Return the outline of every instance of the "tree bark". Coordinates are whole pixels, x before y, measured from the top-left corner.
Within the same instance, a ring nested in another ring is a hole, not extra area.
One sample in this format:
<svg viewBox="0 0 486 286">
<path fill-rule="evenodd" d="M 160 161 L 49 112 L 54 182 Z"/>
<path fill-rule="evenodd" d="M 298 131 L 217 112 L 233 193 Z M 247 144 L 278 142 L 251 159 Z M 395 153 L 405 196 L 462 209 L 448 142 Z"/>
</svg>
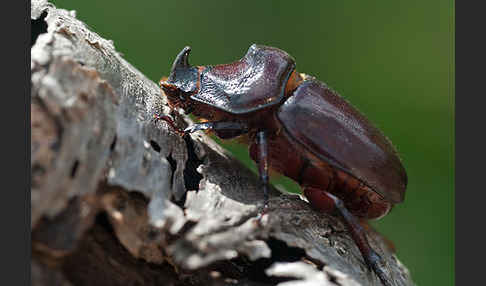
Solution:
<svg viewBox="0 0 486 286">
<path fill-rule="evenodd" d="M 34 43 L 31 49 L 31 209 L 32 253 L 31 268 L 33 285 L 332 285 L 380 285 L 378 278 L 367 267 L 358 249 L 341 221 L 333 216 L 313 211 L 302 197 L 281 193 L 272 187 L 269 211 L 259 224 L 256 217 L 263 203 L 261 185 L 257 177 L 204 134 L 194 134 L 184 139 L 163 121 L 153 121 L 153 115 L 171 115 L 179 126 L 187 126 L 191 120 L 183 115 L 171 112 L 159 87 L 122 58 L 111 41 L 102 38 L 77 19 L 74 12 L 56 8 L 45 1 L 38 0 L 31 3 L 31 17 Z M 370 228 L 368 235 L 371 245 L 385 259 L 388 273 L 397 285 L 414 285 L 407 269 L 400 263 L 379 234 Z"/>
</svg>

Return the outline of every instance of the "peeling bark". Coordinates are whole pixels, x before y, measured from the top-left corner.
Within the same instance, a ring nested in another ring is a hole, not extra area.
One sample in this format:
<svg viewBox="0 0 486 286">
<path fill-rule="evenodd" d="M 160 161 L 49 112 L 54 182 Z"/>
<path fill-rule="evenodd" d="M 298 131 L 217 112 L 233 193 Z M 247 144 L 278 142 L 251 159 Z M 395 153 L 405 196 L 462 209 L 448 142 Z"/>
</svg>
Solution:
<svg viewBox="0 0 486 286">
<path fill-rule="evenodd" d="M 256 176 L 205 135 L 197 133 L 184 140 L 163 121 L 153 121 L 153 115 L 171 115 L 182 128 L 191 122 L 187 117 L 170 111 L 159 87 L 122 58 L 110 40 L 103 39 L 75 17 L 75 12 L 56 8 L 45 1 L 36 0 L 31 3 L 31 16 L 35 41 L 31 49 L 31 177 L 32 280 L 34 285 L 229 285 L 380 285 L 378 278 L 366 266 L 357 247 L 339 219 L 311 210 L 307 202 L 295 195 L 283 194 L 272 188 L 269 213 L 258 224 L 256 216 L 263 203 L 260 182 Z M 368 233 L 371 245 L 385 259 L 388 271 L 398 285 L 414 285 L 408 271 L 387 247 L 383 237 L 370 229 Z"/>
</svg>

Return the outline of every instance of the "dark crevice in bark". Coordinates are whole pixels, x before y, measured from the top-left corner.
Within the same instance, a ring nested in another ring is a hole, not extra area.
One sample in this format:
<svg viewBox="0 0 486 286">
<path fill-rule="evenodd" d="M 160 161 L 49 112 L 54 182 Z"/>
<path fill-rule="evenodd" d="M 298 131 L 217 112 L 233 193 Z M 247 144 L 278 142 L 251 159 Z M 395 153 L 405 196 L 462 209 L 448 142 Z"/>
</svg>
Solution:
<svg viewBox="0 0 486 286">
<path fill-rule="evenodd" d="M 267 240 L 267 245 L 271 248 L 272 252 L 272 260 L 280 262 L 293 262 L 298 261 L 305 257 L 306 257 L 306 253 L 302 248 L 289 246 L 284 242 L 275 238 L 271 238 Z"/>
<path fill-rule="evenodd" d="M 110 222 L 107 214 L 103 212 L 97 214 L 95 220 L 95 225 L 98 225 L 104 228 L 104 230 L 113 235 L 115 235 L 114 229 L 113 228 Z"/>
<path fill-rule="evenodd" d="M 203 177 L 198 171 L 197 173 L 197 169 L 202 163 L 203 165 L 203 160 L 199 159 L 195 151 L 194 144 L 192 140 L 189 136 L 185 136 L 184 138 L 187 148 L 188 157 L 185 168 L 183 173 L 184 175 L 184 179 L 186 190 L 199 190 L 199 183 Z"/>
<path fill-rule="evenodd" d="M 75 160 L 75 161 L 72 166 L 71 170 L 70 177 L 73 178 L 76 176 L 76 173 L 79 167 L 80 162 L 78 161 L 80 160 Z"/>
<path fill-rule="evenodd" d="M 197 155 L 195 150 L 194 143 L 189 137 L 190 136 L 185 136 L 184 139 L 186 145 L 188 157 L 183 171 L 184 184 L 186 191 L 183 195 L 179 200 L 175 202 L 182 210 L 184 207 L 187 195 L 187 191 L 199 191 L 199 183 L 204 177 L 196 170 L 200 165 L 204 163 Z M 172 167 L 173 173 L 175 170 L 175 161 L 172 162 L 167 158 Z"/>
<path fill-rule="evenodd" d="M 94 227 L 87 233 L 76 251 L 64 259 L 62 266 L 62 271 L 67 280 L 74 285 L 169 285 L 188 285 L 179 280 L 178 276 L 173 267 L 165 263 L 160 265 L 145 262 L 144 260 L 133 257 L 123 245 L 119 242 L 106 214 L 101 212 L 96 218 Z"/>
<path fill-rule="evenodd" d="M 150 140 L 150 144 L 153 150 L 157 152 L 158 153 L 160 153 L 161 149 L 161 148 L 158 143 L 153 140 Z M 172 167 L 172 164 L 171 165 Z"/>
<path fill-rule="evenodd" d="M 74 197 L 67 203 L 67 207 L 60 213 L 53 217 L 44 216 L 40 219 L 32 233 L 32 240 L 45 246 L 40 249 L 48 249 L 52 251 L 52 253 L 63 254 L 63 255 L 74 251 L 78 244 L 83 232 L 92 225 L 92 220 L 87 216 L 81 216 L 81 210 L 82 206 L 78 197 Z"/>
<path fill-rule="evenodd" d="M 232 260 L 233 267 L 228 267 L 228 264 L 221 264 L 224 266 L 218 267 L 216 266 L 225 276 L 240 280 L 242 279 L 249 278 L 251 282 L 256 282 L 268 285 L 275 285 L 282 282 L 295 280 L 295 278 L 268 276 L 264 271 L 276 262 L 291 262 L 300 261 L 307 256 L 302 248 L 288 246 L 285 242 L 272 238 L 271 238 L 266 241 L 272 252 L 272 258 L 261 258 L 255 261 L 250 261 L 247 257 L 241 256 Z"/>
<path fill-rule="evenodd" d="M 117 136 L 116 133 L 111 144 L 110 145 L 110 151 L 114 151 L 114 150 L 116 146 L 117 140 Z"/>
<path fill-rule="evenodd" d="M 45 10 L 37 20 L 31 20 L 31 47 L 34 45 L 39 35 L 47 32 L 47 28 L 48 26 L 46 22 L 45 21 L 46 16 L 47 18 L 47 13 Z"/>
</svg>

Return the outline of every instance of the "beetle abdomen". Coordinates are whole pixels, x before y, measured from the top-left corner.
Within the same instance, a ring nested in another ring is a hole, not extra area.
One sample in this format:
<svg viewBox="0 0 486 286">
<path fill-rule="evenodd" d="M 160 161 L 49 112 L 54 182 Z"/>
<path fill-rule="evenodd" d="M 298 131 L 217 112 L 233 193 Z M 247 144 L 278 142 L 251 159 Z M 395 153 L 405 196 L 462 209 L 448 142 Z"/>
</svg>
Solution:
<svg viewBox="0 0 486 286">
<path fill-rule="evenodd" d="M 407 182 L 407 176 L 396 151 L 388 139 L 359 112 L 340 96 L 321 82 L 308 76 L 278 110 L 277 116 L 283 127 L 292 139 L 316 156 L 333 167 L 357 178 L 392 203 L 398 203 L 403 201 Z"/>
<path fill-rule="evenodd" d="M 325 191 L 332 193 L 343 200 L 349 211 L 355 215 L 362 218 L 373 219 L 379 218 L 387 214 L 393 205 L 353 176 L 336 169 L 324 161 L 317 158 L 298 143 L 293 141 L 284 130 L 280 133 L 269 137 L 269 144 L 272 148 L 269 149 L 269 162 L 270 168 L 296 181 L 303 189 L 306 196 L 313 207 L 322 211 L 326 211 L 327 203 L 325 195 L 321 194 Z M 249 149 L 251 158 L 256 161 L 258 157 L 258 150 L 257 145 L 253 143 Z"/>
</svg>

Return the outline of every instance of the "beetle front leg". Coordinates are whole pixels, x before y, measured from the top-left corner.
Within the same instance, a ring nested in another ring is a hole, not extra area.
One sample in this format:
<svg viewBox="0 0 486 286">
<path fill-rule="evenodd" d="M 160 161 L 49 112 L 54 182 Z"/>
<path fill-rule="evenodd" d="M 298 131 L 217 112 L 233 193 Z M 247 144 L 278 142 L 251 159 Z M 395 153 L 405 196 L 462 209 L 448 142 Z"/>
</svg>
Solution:
<svg viewBox="0 0 486 286">
<path fill-rule="evenodd" d="M 268 158 L 268 143 L 266 133 L 263 131 L 259 131 L 256 136 L 257 145 L 258 151 L 258 168 L 260 179 L 263 185 L 264 205 L 263 211 L 259 215 L 260 219 L 264 215 L 268 208 L 269 202 L 269 192 L 268 190 L 269 184 L 268 167 L 269 169 Z"/>
<path fill-rule="evenodd" d="M 162 115 L 154 114 L 152 119 L 156 122 L 160 120 L 162 120 L 166 122 L 172 129 L 180 135 L 183 136 L 185 131 L 177 127 L 173 119 L 170 117 L 166 115 Z"/>
<path fill-rule="evenodd" d="M 217 136 L 223 139 L 229 139 L 243 134 L 248 133 L 248 127 L 246 124 L 239 122 L 223 121 L 218 122 L 212 122 L 196 123 L 192 125 L 184 130 L 185 133 L 191 133 L 202 130 L 214 130 Z"/>
</svg>

